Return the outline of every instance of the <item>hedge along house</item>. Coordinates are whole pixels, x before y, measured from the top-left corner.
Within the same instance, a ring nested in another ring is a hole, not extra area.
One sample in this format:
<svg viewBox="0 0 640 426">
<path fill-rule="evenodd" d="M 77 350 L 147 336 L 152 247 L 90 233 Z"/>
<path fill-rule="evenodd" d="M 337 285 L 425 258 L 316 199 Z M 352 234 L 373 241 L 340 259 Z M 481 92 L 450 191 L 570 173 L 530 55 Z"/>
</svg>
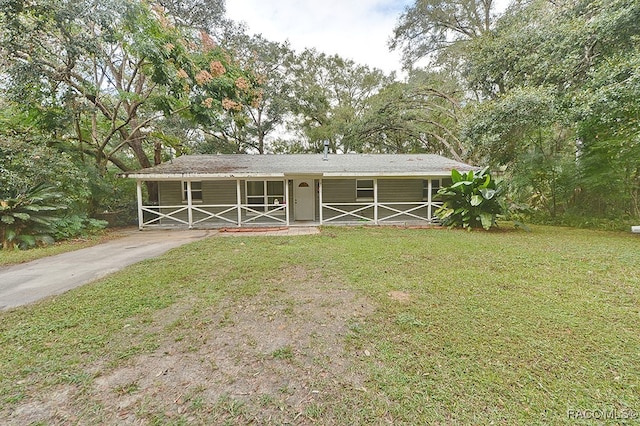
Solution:
<svg viewBox="0 0 640 426">
<path fill-rule="evenodd" d="M 264 155 L 237 155 L 186 155 L 147 169 L 121 174 L 122 177 L 136 179 L 139 227 L 176 225 L 190 228 L 201 227 L 287 226 L 301 224 L 430 224 L 436 222 L 435 211 L 440 204 L 433 199 L 440 187 L 450 182 L 451 170 L 468 171 L 476 168 L 438 155 L 426 154 L 348 154 L 324 156 L 320 154 Z M 158 182 L 158 205 L 150 205 L 143 200 L 143 182 Z"/>
</svg>

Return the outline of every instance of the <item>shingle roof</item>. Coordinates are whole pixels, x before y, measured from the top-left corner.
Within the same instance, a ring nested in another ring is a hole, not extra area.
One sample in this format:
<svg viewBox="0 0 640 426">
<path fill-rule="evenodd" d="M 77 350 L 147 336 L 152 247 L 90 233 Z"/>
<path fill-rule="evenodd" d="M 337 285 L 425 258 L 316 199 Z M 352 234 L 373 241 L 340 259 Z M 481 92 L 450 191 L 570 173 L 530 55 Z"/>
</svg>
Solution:
<svg viewBox="0 0 640 426">
<path fill-rule="evenodd" d="M 473 166 L 433 154 L 333 154 L 325 161 L 322 154 L 252 155 L 236 154 L 238 155 L 185 155 L 163 163 L 157 166 L 123 174 L 119 176 L 142 179 L 171 179 L 186 178 L 263 177 L 299 175 L 316 175 L 329 177 L 346 176 L 448 176 L 453 168 L 462 171 L 477 169 Z"/>
</svg>

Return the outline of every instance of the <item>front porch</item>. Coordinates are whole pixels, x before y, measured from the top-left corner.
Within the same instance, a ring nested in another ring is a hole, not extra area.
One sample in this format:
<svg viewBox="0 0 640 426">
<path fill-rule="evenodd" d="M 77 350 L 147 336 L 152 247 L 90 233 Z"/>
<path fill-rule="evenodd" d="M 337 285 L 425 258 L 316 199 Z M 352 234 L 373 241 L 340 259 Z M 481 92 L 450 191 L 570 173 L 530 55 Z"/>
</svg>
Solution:
<svg viewBox="0 0 640 426">
<path fill-rule="evenodd" d="M 433 197 L 442 184 L 442 178 L 394 178 L 332 179 L 309 177 L 293 177 L 281 179 L 247 179 L 200 181 L 191 180 L 158 182 L 161 189 L 159 205 L 152 205 L 143 202 L 142 180 L 137 180 L 138 224 L 140 229 L 155 227 L 219 228 L 311 226 L 316 225 L 428 225 L 437 224 L 437 218 L 434 213 L 441 203 L 434 201 Z"/>
</svg>

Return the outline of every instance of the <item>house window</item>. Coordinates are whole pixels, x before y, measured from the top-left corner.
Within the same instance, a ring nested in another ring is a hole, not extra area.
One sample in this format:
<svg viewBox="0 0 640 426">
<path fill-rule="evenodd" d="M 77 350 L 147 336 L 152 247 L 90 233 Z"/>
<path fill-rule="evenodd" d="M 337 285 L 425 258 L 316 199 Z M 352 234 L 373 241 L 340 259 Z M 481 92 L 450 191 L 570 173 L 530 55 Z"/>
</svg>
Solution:
<svg viewBox="0 0 640 426">
<path fill-rule="evenodd" d="M 370 200 L 374 200 L 374 181 L 369 179 L 367 180 L 356 180 L 356 199 L 359 201 Z"/>
<path fill-rule="evenodd" d="M 260 209 L 265 211 L 273 209 L 285 202 L 284 197 L 284 181 L 246 181 L 246 202 L 250 205 L 254 205 Z"/>
<path fill-rule="evenodd" d="M 451 179 L 445 178 L 443 179 L 431 179 L 431 200 L 434 200 L 437 193 L 442 187 L 446 187 L 451 185 Z M 428 200 L 429 187 L 428 189 L 429 180 L 423 180 L 423 200 Z"/>
<path fill-rule="evenodd" d="M 198 181 L 191 181 L 191 197 L 192 201 L 197 202 L 202 202 L 203 198 L 202 186 L 202 182 Z M 187 192 L 187 183 L 185 180 L 182 184 L 182 201 L 186 203 L 188 199 Z"/>
<path fill-rule="evenodd" d="M 434 200 L 434 198 L 441 186 L 440 187 L 441 182 L 440 179 L 431 179 L 431 200 Z M 423 200 L 428 200 L 429 198 L 429 180 L 423 180 Z"/>
</svg>

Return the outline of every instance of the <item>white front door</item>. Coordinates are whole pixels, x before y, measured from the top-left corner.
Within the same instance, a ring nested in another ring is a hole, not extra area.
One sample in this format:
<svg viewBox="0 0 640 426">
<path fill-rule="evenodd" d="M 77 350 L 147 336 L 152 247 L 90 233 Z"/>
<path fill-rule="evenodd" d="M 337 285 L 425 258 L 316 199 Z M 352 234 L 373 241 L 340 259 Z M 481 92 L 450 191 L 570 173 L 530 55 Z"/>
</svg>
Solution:
<svg viewBox="0 0 640 426">
<path fill-rule="evenodd" d="M 314 180 L 312 179 L 293 180 L 294 188 L 294 220 L 299 221 L 307 221 L 314 220 L 314 213 L 315 209 L 314 200 L 315 200 L 314 193 Z"/>
</svg>

